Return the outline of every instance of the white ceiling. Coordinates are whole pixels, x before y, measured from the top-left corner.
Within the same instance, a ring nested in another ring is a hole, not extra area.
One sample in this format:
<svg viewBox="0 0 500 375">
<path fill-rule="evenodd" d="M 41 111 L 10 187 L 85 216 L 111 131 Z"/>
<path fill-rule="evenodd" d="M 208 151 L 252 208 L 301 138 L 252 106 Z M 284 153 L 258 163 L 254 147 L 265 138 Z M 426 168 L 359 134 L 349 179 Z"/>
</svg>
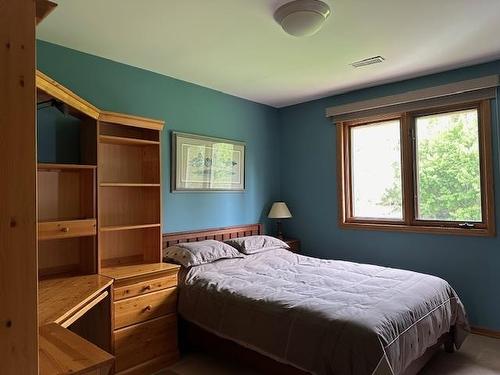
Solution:
<svg viewBox="0 0 500 375">
<path fill-rule="evenodd" d="M 500 0 L 326 0 L 334 11 L 322 30 L 313 37 L 297 38 L 285 34 L 273 19 L 273 10 L 286 0 L 55 0 L 60 5 L 38 28 L 38 38 L 78 50 L 194 83 L 258 102 L 280 107 L 355 89 L 500 58 Z M 354 61 L 380 54 L 387 59 L 383 64 L 354 69 L 349 64 Z"/>
</svg>

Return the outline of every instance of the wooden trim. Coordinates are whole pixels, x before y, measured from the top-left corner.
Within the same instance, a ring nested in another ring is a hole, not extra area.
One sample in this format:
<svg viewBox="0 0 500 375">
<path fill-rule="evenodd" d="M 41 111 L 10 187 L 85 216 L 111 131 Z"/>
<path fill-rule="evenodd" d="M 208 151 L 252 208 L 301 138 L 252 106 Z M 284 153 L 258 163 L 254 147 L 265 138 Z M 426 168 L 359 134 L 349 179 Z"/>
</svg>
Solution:
<svg viewBox="0 0 500 375">
<path fill-rule="evenodd" d="M 105 276 L 94 274 L 93 275 L 66 277 L 52 278 L 39 282 L 39 310 L 38 312 L 40 325 L 52 323 L 61 324 L 72 316 L 97 297 L 112 285 L 113 280 Z"/>
<path fill-rule="evenodd" d="M 99 137 L 99 141 L 100 143 L 104 143 L 120 145 L 129 145 L 133 146 L 148 145 L 158 145 L 161 143 L 158 141 L 156 141 L 141 139 L 113 136 L 101 135 Z"/>
<path fill-rule="evenodd" d="M 36 25 L 37 25 L 51 13 L 57 6 L 57 4 L 51 1 L 47 0 L 36 0 Z"/>
<path fill-rule="evenodd" d="M 0 156 L 3 161 L 0 170 L 1 181 L 0 190 L 0 327 L 0 373 L 4 375 L 34 375 L 38 373 L 37 283 L 36 198 L 36 139 L 35 114 L 35 2 L 31 0 L 0 0 L 0 129 Z"/>
<path fill-rule="evenodd" d="M 343 196 L 342 214 L 342 222 L 349 223 L 355 223 L 359 222 L 366 223 L 376 223 L 385 224 L 389 223 L 400 224 L 404 222 L 404 212 L 403 219 L 381 219 L 354 217 L 354 209 L 352 203 L 352 196 L 353 198 L 352 187 L 351 172 L 352 168 L 351 161 L 351 137 L 350 132 L 352 128 L 360 126 L 367 126 L 389 121 L 400 121 L 400 130 L 402 126 L 401 114 L 396 114 L 392 113 L 382 116 L 353 121 L 348 121 L 340 123 L 340 141 L 342 154 L 339 159 L 342 164 L 341 170 L 342 176 L 336 181 L 343 181 L 343 186 L 338 188 L 338 191 L 342 192 Z M 402 158 L 401 163 L 404 163 Z"/>
<path fill-rule="evenodd" d="M 97 169 L 97 165 L 72 164 L 54 163 L 53 163 L 38 163 L 37 165 L 37 169 L 39 170 L 50 171 L 71 170 L 93 169 Z"/>
<path fill-rule="evenodd" d="M 63 322 L 62 321 L 60 325 L 65 328 L 67 328 L 79 319 L 95 306 L 109 295 L 109 291 L 105 291 L 99 295 L 94 299 L 90 301 L 78 311 Z"/>
<path fill-rule="evenodd" d="M 388 224 L 368 222 L 342 222 L 338 224 L 341 228 L 348 229 L 366 230 L 385 231 L 407 232 L 414 233 L 441 234 L 471 236 L 491 236 L 488 230 L 484 229 L 465 229 L 453 227 L 437 227 L 418 225 L 394 224 Z"/>
<path fill-rule="evenodd" d="M 101 111 L 98 118 L 102 122 L 106 122 L 124 125 L 149 129 L 161 131 L 166 123 L 162 120 L 159 120 L 143 117 L 126 114 L 119 113 L 106 111 Z"/>
<path fill-rule="evenodd" d="M 492 127 L 491 122 L 491 106 L 490 102 L 485 100 L 480 103 L 479 114 L 480 137 L 481 173 L 481 188 L 484 192 L 482 205 L 483 221 L 486 219 L 488 234 L 493 237 L 496 233 L 495 217 L 494 186 L 494 176 L 492 154 L 492 138 L 491 131 Z"/>
<path fill-rule="evenodd" d="M 404 113 L 401 117 L 401 151 L 402 155 L 401 162 L 402 192 L 402 200 L 403 220 L 406 225 L 410 224 L 415 214 L 415 204 L 414 199 L 415 195 L 414 186 L 414 173 L 415 167 L 413 155 L 414 155 L 415 151 L 412 138 L 412 124 L 410 116 Z M 407 167 L 411 165 L 411 169 Z"/>
<path fill-rule="evenodd" d="M 208 229 L 196 231 L 190 231 L 176 232 L 163 234 L 163 249 L 176 244 L 186 242 L 195 242 L 210 239 L 223 240 L 251 235 L 258 235 L 263 234 L 263 226 L 260 224 L 254 224 L 217 228 Z"/>
<path fill-rule="evenodd" d="M 48 76 L 37 70 L 36 73 L 36 87 L 53 97 L 65 103 L 80 112 L 81 112 L 94 119 L 98 119 L 100 110 L 77 95 L 76 94 Z"/>
<path fill-rule="evenodd" d="M 338 123 L 336 129 L 336 146 L 337 148 L 336 153 L 337 169 L 336 173 L 337 189 L 338 218 L 339 223 L 344 223 L 344 218 L 348 217 L 346 211 L 346 207 L 345 178 L 345 169 L 346 164 L 344 160 L 346 153 L 344 145 L 345 143 L 345 139 L 344 135 L 345 127 L 343 123 Z"/>
<path fill-rule="evenodd" d="M 478 236 L 495 236 L 494 197 L 491 134 L 491 114 L 490 103 L 487 99 L 479 102 L 475 102 L 403 113 L 399 114 L 394 113 L 352 121 L 345 121 L 337 125 L 337 175 L 339 215 L 339 224 L 341 228 L 358 229 L 383 230 L 406 232 L 452 234 Z M 458 222 L 422 220 L 417 218 L 416 171 L 416 159 L 415 118 L 419 116 L 451 112 L 466 109 L 477 109 L 479 118 L 478 124 L 481 177 L 482 207 L 483 218 L 481 222 L 474 223 L 475 227 L 471 229 L 458 228 Z M 350 129 L 354 126 L 373 124 L 400 118 L 401 125 L 402 190 L 403 198 L 403 220 L 391 219 L 377 219 L 353 217 L 350 172 Z"/>
<path fill-rule="evenodd" d="M 115 267 L 111 266 L 102 268 L 102 274 L 115 280 L 115 287 L 120 287 L 123 281 L 132 282 L 137 282 L 141 280 L 141 278 L 147 275 L 148 279 L 155 277 L 161 277 L 173 273 L 177 273 L 180 267 L 179 265 L 164 262 L 160 263 L 152 263 L 138 264 L 124 265 Z"/>
<path fill-rule="evenodd" d="M 100 110 L 96 107 L 53 79 L 36 69 L 36 87 L 52 97 L 61 101 L 80 112 L 81 112 L 92 118 L 100 121 L 136 127 L 161 131 L 165 125 L 164 121 L 126 114 Z"/>
<path fill-rule="evenodd" d="M 410 91 L 400 94 L 393 95 L 352 103 L 327 108 L 326 113 L 326 117 L 332 117 L 345 114 L 366 111 L 383 107 L 392 107 L 397 105 L 455 95 L 473 91 L 496 87 L 500 85 L 500 75 L 492 75 L 483 77 L 462 81 L 416 90 Z"/>
<path fill-rule="evenodd" d="M 99 230 L 102 232 L 118 231 L 127 230 L 143 229 L 148 228 L 160 227 L 162 225 L 159 223 L 151 223 L 153 224 L 148 224 L 128 225 L 119 225 L 101 226 Z"/>
<path fill-rule="evenodd" d="M 101 182 L 99 187 L 160 187 L 160 184 L 152 183 L 111 183 Z"/>
<path fill-rule="evenodd" d="M 471 329 L 471 333 L 479 335 L 493 338 L 498 339 L 500 339 L 500 331 L 493 330 L 476 326 L 472 326 Z"/>
</svg>

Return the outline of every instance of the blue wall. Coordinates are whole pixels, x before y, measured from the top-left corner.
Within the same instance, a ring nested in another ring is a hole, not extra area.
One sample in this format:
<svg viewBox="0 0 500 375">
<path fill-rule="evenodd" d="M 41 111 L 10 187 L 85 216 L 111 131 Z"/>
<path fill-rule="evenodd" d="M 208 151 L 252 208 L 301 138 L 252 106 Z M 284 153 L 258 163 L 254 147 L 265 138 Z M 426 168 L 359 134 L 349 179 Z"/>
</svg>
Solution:
<svg viewBox="0 0 500 375">
<path fill-rule="evenodd" d="M 265 216 L 271 202 L 280 198 L 288 202 L 294 217 L 285 223 L 285 231 L 288 235 L 300 238 L 305 253 L 326 258 L 351 260 L 415 270 L 440 276 L 448 280 L 461 295 L 473 324 L 500 330 L 500 298 L 498 292 L 500 285 L 500 239 L 368 231 L 339 229 L 337 221 L 336 150 L 334 127 L 324 115 L 327 107 L 490 74 L 500 74 L 500 61 L 335 96 L 277 110 L 195 85 L 51 44 L 38 41 L 38 65 L 41 70 L 103 109 L 125 112 L 167 120 L 167 125 L 162 137 L 164 224 L 164 232 L 260 222 L 265 222 Z M 247 142 L 247 190 L 243 193 L 169 193 L 170 162 L 169 137 L 172 130 L 203 134 L 241 140 Z M 498 103 L 494 100 L 493 129 L 497 212 L 500 212 L 500 182 L 498 156 L 499 144 Z"/>
<path fill-rule="evenodd" d="M 279 145 L 276 141 L 279 135 L 278 113 L 276 109 L 231 96 L 209 89 L 154 73 L 41 41 L 37 41 L 37 64 L 39 69 L 98 107 L 104 109 L 166 120 L 166 127 L 162 135 L 163 220 L 163 232 L 168 232 L 260 222 L 266 222 L 266 215 L 271 203 L 279 198 Z M 173 130 L 227 138 L 246 142 L 247 147 L 246 162 L 246 191 L 226 193 L 170 193 L 170 134 Z M 51 139 L 39 137 L 39 145 L 50 146 Z M 43 157 L 48 159 L 56 157 L 45 151 Z M 41 109 L 40 120 L 48 115 Z M 51 128 L 49 133 L 53 134 L 55 130 Z"/>
<path fill-rule="evenodd" d="M 313 256 L 356 261 L 409 269 L 440 276 L 448 280 L 461 296 L 473 324 L 500 330 L 500 237 L 486 238 L 339 229 L 337 217 L 336 147 L 335 128 L 325 116 L 325 109 L 330 106 L 383 96 L 490 74 L 500 74 L 500 60 L 491 63 L 357 91 L 280 109 L 281 139 L 281 198 L 288 203 L 294 217 L 285 223 L 287 234 L 301 239 L 305 252 Z M 498 154 L 499 146 L 499 125 L 497 119 L 500 108 L 497 102 L 493 100 L 493 141 L 496 194 L 496 212 L 500 212 L 500 188 Z"/>
</svg>

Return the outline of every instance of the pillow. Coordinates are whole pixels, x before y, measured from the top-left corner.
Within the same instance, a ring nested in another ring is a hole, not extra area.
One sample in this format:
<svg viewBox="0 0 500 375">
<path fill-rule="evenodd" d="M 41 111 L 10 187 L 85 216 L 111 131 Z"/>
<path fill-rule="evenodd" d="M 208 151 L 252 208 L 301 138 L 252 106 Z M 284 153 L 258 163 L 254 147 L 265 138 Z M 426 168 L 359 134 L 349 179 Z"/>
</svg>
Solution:
<svg viewBox="0 0 500 375">
<path fill-rule="evenodd" d="M 236 249 L 222 242 L 214 240 L 204 240 L 204 241 L 185 243 L 181 243 L 167 248 L 163 253 L 164 259 L 180 264 L 185 267 L 189 267 L 212 262 L 220 259 L 231 258 L 239 258 L 244 257 Z"/>
<path fill-rule="evenodd" d="M 227 240 L 225 242 L 230 245 L 234 247 L 240 251 L 245 254 L 252 254 L 263 251 L 282 248 L 285 249 L 289 249 L 289 247 L 286 243 L 279 239 L 274 237 L 263 235 L 256 235 L 252 236 L 243 237 Z"/>
</svg>

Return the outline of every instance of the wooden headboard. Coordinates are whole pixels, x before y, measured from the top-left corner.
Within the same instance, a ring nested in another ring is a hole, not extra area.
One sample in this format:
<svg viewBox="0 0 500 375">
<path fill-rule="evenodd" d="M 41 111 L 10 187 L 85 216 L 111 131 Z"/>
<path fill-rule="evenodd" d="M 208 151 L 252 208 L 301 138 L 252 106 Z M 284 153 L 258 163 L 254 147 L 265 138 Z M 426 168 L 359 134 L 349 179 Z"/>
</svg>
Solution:
<svg viewBox="0 0 500 375">
<path fill-rule="evenodd" d="M 209 239 L 213 239 L 222 241 L 233 238 L 246 236 L 263 234 L 263 228 L 262 224 L 251 224 L 249 225 L 244 225 L 228 227 L 209 229 L 194 231 L 176 232 L 163 234 L 162 248 L 165 249 L 170 246 L 180 243 L 187 242 L 195 242 Z"/>
</svg>

